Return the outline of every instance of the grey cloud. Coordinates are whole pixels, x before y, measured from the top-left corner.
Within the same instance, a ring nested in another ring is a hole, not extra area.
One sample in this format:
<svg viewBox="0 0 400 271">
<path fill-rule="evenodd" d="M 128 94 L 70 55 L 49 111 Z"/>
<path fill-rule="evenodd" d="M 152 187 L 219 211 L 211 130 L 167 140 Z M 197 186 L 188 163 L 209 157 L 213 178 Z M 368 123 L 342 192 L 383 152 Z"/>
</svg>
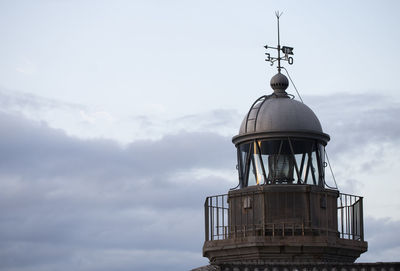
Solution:
<svg viewBox="0 0 400 271">
<path fill-rule="evenodd" d="M 0 148 L 3 154 L 0 158 L 2 173 L 6 174 L 14 172 L 18 172 L 22 177 L 26 176 L 30 178 L 49 177 L 55 178 L 59 175 L 72 177 L 81 176 L 95 176 L 103 178 L 143 177 L 147 176 L 152 178 L 165 176 L 180 169 L 185 170 L 196 167 L 208 167 L 215 168 L 234 167 L 234 146 L 230 143 L 230 139 L 210 133 L 182 133 L 175 135 L 167 135 L 161 140 L 143 140 L 132 143 L 125 148 L 120 147 L 116 142 L 109 140 L 81 140 L 67 136 L 63 131 L 49 128 L 46 124 L 29 121 L 20 117 L 4 114 L 0 114 L 2 140 L 0 144 Z"/>
<path fill-rule="evenodd" d="M 82 109 L 85 107 L 78 104 L 63 102 L 57 100 L 51 99 L 46 98 L 35 95 L 14 90 L 9 90 L 4 88 L 0 88 L 0 108 L 3 110 L 19 110 L 23 108 L 26 109 L 41 110 L 52 109 L 67 108 Z"/>
<path fill-rule="evenodd" d="M 227 109 L 218 109 L 196 114 L 189 114 L 175 118 L 167 118 L 163 119 L 158 116 L 136 115 L 128 119 L 132 122 L 140 129 L 134 133 L 138 135 L 142 138 L 147 135 L 147 137 L 154 138 L 154 135 L 165 134 L 176 134 L 184 132 L 192 133 L 195 132 L 202 132 L 206 131 L 210 133 L 215 133 L 230 137 L 236 134 L 241 121 L 243 117 L 237 110 Z"/>
<path fill-rule="evenodd" d="M 340 145 L 341 151 L 350 148 L 352 144 L 364 145 L 371 142 L 378 143 L 395 141 L 399 140 L 400 126 L 398 119 L 400 115 L 400 101 L 387 96 L 368 93 L 361 95 L 339 93 L 339 94 L 328 96 L 316 96 L 306 97 L 306 102 L 314 111 L 318 116 L 324 128 L 332 137 L 330 144 Z"/>
<path fill-rule="evenodd" d="M 328 144 L 327 150 L 334 165 L 345 165 L 352 168 L 352 172 L 365 172 L 372 171 L 378 164 L 386 163 L 384 158 L 386 154 L 394 149 L 399 150 L 399 145 L 400 123 L 398 119 L 400 115 L 400 101 L 384 95 L 378 95 L 371 93 L 366 93 L 362 95 L 339 93 L 339 94 L 327 96 L 311 96 L 305 98 L 306 103 L 312 108 L 319 118 L 325 131 L 330 134 L 331 140 Z M 356 159 L 368 157 L 368 161 L 361 162 Z"/>
<path fill-rule="evenodd" d="M 324 131 L 331 135 L 331 140 L 328 144 L 327 149 L 334 171 L 339 183 L 340 187 L 351 193 L 360 193 L 360 189 L 365 185 L 365 181 L 354 177 L 367 172 L 373 173 L 378 166 L 382 166 L 388 163 L 388 156 L 393 157 L 390 153 L 394 150 L 400 151 L 399 144 L 400 124 L 397 117 L 400 116 L 400 100 L 383 94 L 367 93 L 360 95 L 345 93 L 336 93 L 338 94 L 326 96 L 310 96 L 304 98 L 305 102 L 317 115 L 320 120 Z M 331 179 L 329 172 L 326 178 Z M 389 160 L 392 164 L 397 162 Z"/>
<path fill-rule="evenodd" d="M 161 250 L 161 255 L 172 256 L 168 251 L 172 249 L 179 253 L 196 253 L 201 263 L 201 247 L 203 235 L 203 213 L 201 209 L 206 195 L 225 190 L 235 184 L 235 151 L 230 139 L 210 133 L 183 133 L 168 136 L 156 141 L 145 140 L 134 142 L 124 148 L 109 140 L 82 140 L 67 136 L 63 131 L 50 128 L 45 124 L 26 120 L 20 116 L 0 114 L 0 123 L 2 139 L 0 145 L 0 208 L 2 215 L 0 219 L 0 252 L 1 269 L 13 270 L 33 270 L 35 266 L 41 270 L 102 270 L 101 266 L 95 264 L 81 265 L 75 262 L 78 251 L 91 257 L 109 257 L 109 264 L 114 263 L 112 250 L 120 250 L 135 257 L 137 249 L 151 253 Z M 219 169 L 232 168 L 233 181 L 211 175 L 203 178 L 194 175 L 189 171 L 196 168 Z M 160 266 L 169 259 L 161 258 L 146 266 Z M 139 270 L 140 262 L 129 261 L 131 270 Z M 189 264 L 182 259 L 174 264 L 184 266 Z M 126 270 L 125 265 L 112 270 Z M 173 270 L 172 266 L 167 265 L 164 270 Z M 34 246 L 34 253 L 26 254 Z M 183 171 L 184 177 L 179 176 Z"/>
<path fill-rule="evenodd" d="M 198 126 L 204 129 L 209 130 L 218 130 L 222 127 L 231 129 L 235 131 L 238 130 L 239 125 L 241 120 L 244 116 L 240 115 L 237 110 L 227 109 L 217 109 L 201 114 L 191 114 L 180 117 L 170 121 L 172 123 L 181 123 L 185 127 Z"/>
<path fill-rule="evenodd" d="M 400 221 L 393 220 L 389 218 L 379 218 L 367 217 L 365 220 L 365 238 L 368 243 L 369 248 L 367 252 L 361 256 L 358 262 L 390 261 L 398 260 L 398 255 L 400 255 L 400 235 L 398 234 L 400 226 Z M 395 256 L 397 258 L 392 258 Z"/>
</svg>

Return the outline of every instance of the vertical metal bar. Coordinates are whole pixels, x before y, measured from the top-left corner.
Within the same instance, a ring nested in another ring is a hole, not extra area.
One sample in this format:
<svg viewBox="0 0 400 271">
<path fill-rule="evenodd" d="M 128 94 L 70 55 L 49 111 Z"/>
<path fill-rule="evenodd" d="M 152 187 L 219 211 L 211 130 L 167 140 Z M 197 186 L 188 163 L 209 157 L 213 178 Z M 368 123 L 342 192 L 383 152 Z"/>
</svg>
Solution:
<svg viewBox="0 0 400 271">
<path fill-rule="evenodd" d="M 281 71 L 281 67 L 280 63 L 281 59 L 280 54 L 281 47 L 280 46 L 280 35 L 279 31 L 280 33 L 279 24 L 279 16 L 280 16 L 278 12 L 276 13 L 277 19 L 278 35 L 278 47 L 277 45 L 278 51 L 278 70 L 279 74 Z"/>
<path fill-rule="evenodd" d="M 204 210 L 205 214 L 204 212 L 205 220 L 205 241 L 209 241 L 209 219 L 208 204 L 208 200 L 209 198 L 207 197 L 205 202 L 204 205 Z"/>
<path fill-rule="evenodd" d="M 219 238 L 219 226 L 220 228 L 219 221 L 219 198 L 220 197 L 216 196 L 216 231 L 217 241 Z"/>
<path fill-rule="evenodd" d="M 212 203 L 213 205 L 212 200 L 213 197 L 210 197 L 210 209 L 211 213 L 210 220 L 211 224 L 210 222 L 211 228 L 210 227 L 211 235 L 211 240 L 214 240 L 214 220 L 213 222 L 214 213 Z"/>
<path fill-rule="evenodd" d="M 356 198 L 353 194 L 352 199 L 353 197 L 352 204 L 352 214 L 353 220 L 352 218 L 352 223 L 353 231 L 352 229 L 353 235 L 354 240 L 357 236 L 356 236 L 358 232 L 356 227 L 357 225 L 357 220 L 356 216 L 357 212 L 355 209 L 356 209 L 355 202 L 356 204 Z"/>
<path fill-rule="evenodd" d="M 344 195 L 340 194 L 341 211 L 341 230 L 342 238 L 344 238 L 344 220 L 343 207 L 344 209 L 342 198 L 343 200 L 343 196 Z"/>
<path fill-rule="evenodd" d="M 303 153 L 302 156 L 300 168 L 300 178 L 303 173 L 305 160 L 306 153 Z M 303 182 L 305 181 L 304 179 Z M 300 179 L 301 181 L 301 178 Z"/>
<path fill-rule="evenodd" d="M 350 237 L 349 221 L 349 212 L 348 201 L 348 197 L 346 194 L 345 198 L 346 212 L 346 221 L 347 219 L 346 227 L 346 231 L 348 235 L 349 239 Z"/>
<path fill-rule="evenodd" d="M 360 235 L 361 241 L 364 241 L 364 231 L 363 214 L 363 198 L 361 197 L 359 198 L 360 202 Z"/>
<path fill-rule="evenodd" d="M 360 202 L 358 199 L 358 209 L 356 213 L 354 214 L 355 220 L 355 227 L 357 235 L 358 240 L 359 239 L 361 238 L 360 235 L 360 223 L 359 219 L 360 215 L 360 211 L 359 206 L 360 208 Z M 355 203 L 357 202 L 356 200 Z"/>
<path fill-rule="evenodd" d="M 357 230 L 357 224 L 356 217 L 355 213 L 357 212 L 354 212 L 355 206 L 354 204 L 351 204 L 351 223 L 352 221 L 351 228 L 351 233 L 353 236 L 352 240 L 356 240 Z"/>
<path fill-rule="evenodd" d="M 225 239 L 225 222 L 224 218 L 225 214 L 224 203 L 224 195 L 222 195 L 222 223 L 223 235 L 223 239 Z"/>
</svg>

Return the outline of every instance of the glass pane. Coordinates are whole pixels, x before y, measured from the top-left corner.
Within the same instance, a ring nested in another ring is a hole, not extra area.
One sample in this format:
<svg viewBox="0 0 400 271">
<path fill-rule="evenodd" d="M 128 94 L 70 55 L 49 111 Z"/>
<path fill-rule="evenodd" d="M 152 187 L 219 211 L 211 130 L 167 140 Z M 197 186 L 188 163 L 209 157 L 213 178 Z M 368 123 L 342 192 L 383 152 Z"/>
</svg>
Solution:
<svg viewBox="0 0 400 271">
<path fill-rule="evenodd" d="M 250 160 L 250 165 L 248 179 L 248 186 L 256 185 L 257 184 L 257 180 L 256 179 L 257 173 L 254 159 L 254 155 L 251 155 Z"/>
<path fill-rule="evenodd" d="M 295 154 L 295 157 L 299 172 L 300 178 L 297 178 L 297 182 L 299 183 L 303 183 L 305 179 L 305 175 L 307 163 L 306 154 Z"/>
<path fill-rule="evenodd" d="M 264 170 L 265 172 L 265 177 L 263 176 L 264 183 L 269 183 L 268 180 L 269 172 L 268 161 L 268 157 L 270 156 L 263 154 L 261 156 Z"/>
<path fill-rule="evenodd" d="M 240 182 L 241 181 L 240 185 L 241 187 L 242 188 L 247 186 L 247 176 L 245 176 L 246 170 L 246 163 L 247 165 L 248 161 L 246 161 L 250 147 L 250 143 L 244 143 L 239 146 L 240 153 L 239 156 L 239 173 L 241 178 Z"/>
<path fill-rule="evenodd" d="M 313 183 L 317 185 L 319 184 L 319 169 L 318 164 L 317 155 L 316 151 L 313 151 L 312 154 L 312 159 L 311 168 L 312 172 Z"/>
<path fill-rule="evenodd" d="M 264 182 L 263 170 L 262 168 L 259 150 L 260 150 L 261 141 L 254 141 L 253 144 L 254 144 L 253 149 L 254 150 L 253 155 L 254 168 L 255 172 L 256 183 L 259 184 L 263 184 Z"/>
<path fill-rule="evenodd" d="M 286 183 L 313 184 L 320 185 L 324 183 L 324 169 L 323 164 L 324 160 L 324 146 L 313 140 L 301 139 L 290 139 L 291 146 L 288 139 L 276 139 L 272 140 L 255 141 L 239 145 L 239 152 L 238 156 L 239 162 L 239 171 L 242 178 L 241 187 L 260 184 Z M 247 177 L 246 174 L 246 165 L 247 167 Z"/>
</svg>

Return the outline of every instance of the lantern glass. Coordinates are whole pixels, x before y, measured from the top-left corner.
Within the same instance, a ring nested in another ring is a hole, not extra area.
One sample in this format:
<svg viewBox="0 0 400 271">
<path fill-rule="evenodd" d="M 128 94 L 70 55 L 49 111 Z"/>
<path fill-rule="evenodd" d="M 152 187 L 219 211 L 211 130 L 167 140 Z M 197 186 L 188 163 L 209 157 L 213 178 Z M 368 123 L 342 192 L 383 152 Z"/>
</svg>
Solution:
<svg viewBox="0 0 400 271">
<path fill-rule="evenodd" d="M 238 146 L 238 165 L 240 184 L 241 188 L 253 185 L 274 184 L 308 184 L 324 186 L 324 145 L 316 140 L 306 139 L 295 139 L 286 138 L 282 139 L 273 139 L 255 140 L 243 143 Z"/>
</svg>

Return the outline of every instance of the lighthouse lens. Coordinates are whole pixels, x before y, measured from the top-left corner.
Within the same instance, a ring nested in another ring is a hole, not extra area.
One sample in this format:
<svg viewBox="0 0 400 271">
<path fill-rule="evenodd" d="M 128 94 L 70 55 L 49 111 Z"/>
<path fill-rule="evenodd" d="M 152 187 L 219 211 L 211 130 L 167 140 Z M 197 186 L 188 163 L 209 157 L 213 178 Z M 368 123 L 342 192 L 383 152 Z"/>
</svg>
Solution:
<svg viewBox="0 0 400 271">
<path fill-rule="evenodd" d="M 272 183 L 292 183 L 294 179 L 293 178 L 294 164 L 292 155 L 270 155 L 268 158 L 268 163 L 269 173 L 268 180 Z"/>
</svg>

